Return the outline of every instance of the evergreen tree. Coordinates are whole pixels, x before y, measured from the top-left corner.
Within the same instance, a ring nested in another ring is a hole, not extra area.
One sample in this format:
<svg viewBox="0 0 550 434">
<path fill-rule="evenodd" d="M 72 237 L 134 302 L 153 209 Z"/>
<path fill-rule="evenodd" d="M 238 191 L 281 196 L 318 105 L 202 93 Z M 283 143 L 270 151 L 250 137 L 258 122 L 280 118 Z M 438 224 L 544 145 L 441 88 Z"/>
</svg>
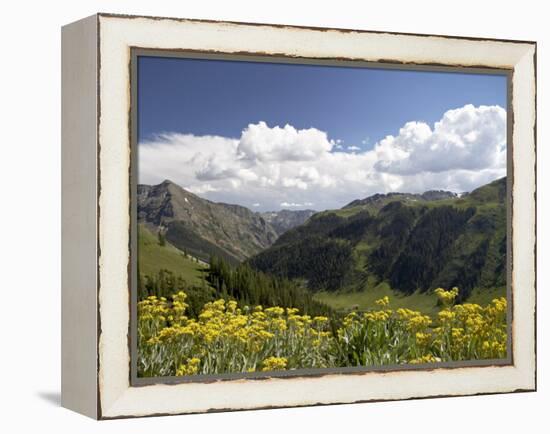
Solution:
<svg viewBox="0 0 550 434">
<path fill-rule="evenodd" d="M 159 229 L 158 232 L 158 241 L 160 246 L 164 247 L 166 244 L 166 240 L 164 232 L 163 233 L 162 229 Z"/>
</svg>

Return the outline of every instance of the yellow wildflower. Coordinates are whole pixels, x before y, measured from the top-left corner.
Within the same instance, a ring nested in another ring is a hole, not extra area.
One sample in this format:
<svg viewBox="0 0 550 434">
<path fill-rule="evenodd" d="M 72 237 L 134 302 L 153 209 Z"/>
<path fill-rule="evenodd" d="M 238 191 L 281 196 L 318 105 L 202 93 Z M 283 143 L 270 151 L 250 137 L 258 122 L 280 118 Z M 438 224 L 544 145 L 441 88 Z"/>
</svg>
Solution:
<svg viewBox="0 0 550 434">
<path fill-rule="evenodd" d="M 423 346 L 430 342 L 430 334 L 421 332 L 417 332 L 415 335 L 416 341 L 418 344 L 419 345 Z"/>
<path fill-rule="evenodd" d="M 452 306 L 454 303 L 457 296 L 459 292 L 458 288 L 455 287 L 448 291 L 447 291 L 442 288 L 438 288 L 434 290 L 434 292 L 437 296 L 440 302 L 445 306 Z"/>
<path fill-rule="evenodd" d="M 186 364 L 182 364 L 176 371 L 176 376 L 182 376 L 193 375 L 197 374 L 199 369 L 200 359 L 194 357 L 189 359 L 188 359 Z"/>
<path fill-rule="evenodd" d="M 266 371 L 285 370 L 288 362 L 286 358 L 282 357 L 269 357 L 264 360 L 262 364 L 263 366 L 262 371 Z"/>
<path fill-rule="evenodd" d="M 433 363 L 439 362 L 442 360 L 430 354 L 427 355 L 423 356 L 413 359 L 409 361 L 410 364 L 414 364 Z"/>
<path fill-rule="evenodd" d="M 388 296 L 385 296 L 380 299 L 376 300 L 375 303 L 376 305 L 384 307 L 385 306 L 389 305 L 390 301 Z"/>
</svg>

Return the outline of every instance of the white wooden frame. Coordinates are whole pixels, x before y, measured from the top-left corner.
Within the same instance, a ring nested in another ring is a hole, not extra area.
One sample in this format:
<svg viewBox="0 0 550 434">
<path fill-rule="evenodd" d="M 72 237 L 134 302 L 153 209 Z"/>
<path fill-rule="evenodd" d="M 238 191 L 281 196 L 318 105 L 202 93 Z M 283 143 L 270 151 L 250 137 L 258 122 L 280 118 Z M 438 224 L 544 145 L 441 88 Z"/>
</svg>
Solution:
<svg viewBox="0 0 550 434">
<path fill-rule="evenodd" d="M 536 43 L 526 42 L 248 24 L 98 14 L 64 27 L 62 33 L 63 75 L 62 91 L 63 191 L 62 294 L 62 405 L 97 419 L 229 410 L 480 394 L 536 390 L 535 307 L 536 303 L 535 272 L 536 216 L 535 210 Z M 235 54 L 275 55 L 314 59 L 341 59 L 423 65 L 437 65 L 512 69 L 512 127 L 514 180 L 512 191 L 512 212 L 513 364 L 504 366 L 485 366 L 406 371 L 379 371 L 290 378 L 240 379 L 197 383 L 163 384 L 132 386 L 130 382 L 130 352 L 128 338 L 130 315 L 129 275 L 130 177 L 130 47 Z"/>
</svg>

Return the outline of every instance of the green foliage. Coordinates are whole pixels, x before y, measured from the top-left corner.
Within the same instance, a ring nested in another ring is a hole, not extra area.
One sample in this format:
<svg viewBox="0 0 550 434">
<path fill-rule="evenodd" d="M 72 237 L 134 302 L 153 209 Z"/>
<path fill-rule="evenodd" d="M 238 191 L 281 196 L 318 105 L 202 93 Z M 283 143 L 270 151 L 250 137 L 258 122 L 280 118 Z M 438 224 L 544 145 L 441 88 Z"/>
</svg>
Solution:
<svg viewBox="0 0 550 434">
<path fill-rule="evenodd" d="M 467 220 L 476 212 L 472 207 L 465 210 L 459 210 L 449 206 L 444 206 L 430 210 L 422 216 L 411 233 L 401 254 L 387 273 L 390 277 L 390 285 L 394 288 L 409 294 L 419 289 L 425 290 L 431 287 L 433 280 L 443 268 L 449 259 L 453 242 L 464 231 Z"/>
<path fill-rule="evenodd" d="M 323 289 L 330 290 L 336 290 L 345 284 L 345 280 L 352 268 L 352 246 L 349 241 L 342 239 L 337 239 L 315 235 L 311 235 L 295 242 L 288 244 L 277 245 L 270 249 L 255 256 L 249 260 L 250 265 L 256 269 L 278 276 L 290 279 L 304 279 L 307 283 L 308 288 L 315 290 Z"/>
<path fill-rule="evenodd" d="M 367 270 L 372 272 L 381 279 L 387 279 L 389 276 L 389 271 L 398 255 L 403 249 L 416 222 L 420 214 L 425 211 L 425 208 L 421 208 L 405 206 L 400 202 L 392 202 L 381 209 L 376 229 L 379 235 L 379 242 L 377 247 L 369 256 L 367 260 Z"/>
<path fill-rule="evenodd" d="M 310 315 L 329 315 L 334 312 L 326 305 L 313 299 L 310 293 L 298 283 L 285 278 L 269 275 L 254 269 L 246 263 L 233 267 L 221 258 L 211 257 L 208 281 L 221 297 L 237 300 L 242 305 L 252 305 L 294 307 Z"/>
<path fill-rule="evenodd" d="M 442 286 L 447 287 L 460 286 L 460 292 L 457 301 L 462 302 L 469 299 L 474 288 L 506 287 L 506 213 L 504 204 L 493 204 L 490 206 L 484 205 L 477 208 L 477 212 L 469 221 L 464 232 L 453 244 L 450 258 L 433 282 L 432 287 Z"/>
<path fill-rule="evenodd" d="M 328 232 L 327 237 L 343 239 L 348 241 L 355 245 L 360 242 L 376 222 L 376 220 L 372 215 L 365 211 L 356 214 L 340 222 L 338 225 Z"/>
<path fill-rule="evenodd" d="M 326 236 L 331 231 L 335 229 L 339 226 L 346 223 L 346 219 L 333 213 L 320 213 L 315 215 L 304 225 L 299 226 L 282 234 L 275 243 L 274 246 L 278 246 L 290 243 L 294 241 L 306 238 L 311 234 L 315 234 L 319 236 Z"/>
</svg>

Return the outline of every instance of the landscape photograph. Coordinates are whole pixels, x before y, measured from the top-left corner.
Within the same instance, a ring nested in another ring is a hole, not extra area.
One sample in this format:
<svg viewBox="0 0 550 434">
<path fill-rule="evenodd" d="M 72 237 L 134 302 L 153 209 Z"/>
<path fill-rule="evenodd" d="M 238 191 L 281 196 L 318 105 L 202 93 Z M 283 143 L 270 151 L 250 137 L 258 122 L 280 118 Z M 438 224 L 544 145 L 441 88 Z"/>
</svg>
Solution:
<svg viewBox="0 0 550 434">
<path fill-rule="evenodd" d="M 439 363 L 500 360 L 509 357 L 509 328 L 507 270 L 508 239 L 507 76 L 503 74 L 378 68 L 367 65 L 327 65 L 179 57 L 139 56 L 137 62 L 137 136 L 135 142 L 137 186 L 135 231 L 137 318 L 137 377 L 192 377 L 230 374 L 277 375 L 283 372 L 365 367 L 432 367 Z"/>
</svg>

